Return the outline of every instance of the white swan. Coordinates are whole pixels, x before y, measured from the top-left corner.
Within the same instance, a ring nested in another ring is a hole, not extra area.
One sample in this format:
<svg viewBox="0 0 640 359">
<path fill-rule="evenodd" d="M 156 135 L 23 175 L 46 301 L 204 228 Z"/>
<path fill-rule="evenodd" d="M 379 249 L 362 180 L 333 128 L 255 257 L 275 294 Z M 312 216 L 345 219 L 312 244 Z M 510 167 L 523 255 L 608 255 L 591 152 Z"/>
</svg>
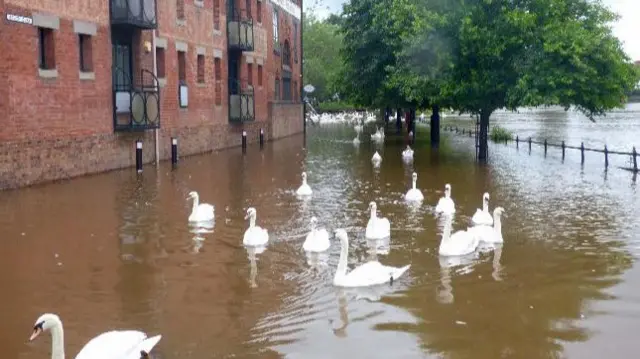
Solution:
<svg viewBox="0 0 640 359">
<path fill-rule="evenodd" d="M 376 166 L 380 165 L 382 161 L 382 158 L 377 151 L 376 151 L 372 157 L 371 162 L 372 160 L 373 165 Z"/>
<path fill-rule="evenodd" d="M 353 144 L 355 145 L 359 145 L 360 144 L 359 135 L 359 131 L 358 133 L 357 131 L 356 136 L 353 140 Z"/>
<path fill-rule="evenodd" d="M 490 198 L 489 193 L 485 192 L 483 196 L 483 210 L 478 209 L 472 218 L 473 225 L 482 225 L 493 226 L 493 219 L 489 211 L 489 200 Z"/>
<path fill-rule="evenodd" d="M 186 200 L 193 199 L 193 204 L 192 211 L 188 219 L 189 222 L 210 221 L 214 219 L 214 206 L 206 203 L 199 203 L 199 196 L 197 192 L 193 191 L 188 194 Z"/>
<path fill-rule="evenodd" d="M 368 209 L 370 210 L 370 218 L 366 228 L 365 237 L 371 239 L 382 239 L 390 237 L 390 222 L 387 218 L 383 217 L 377 217 L 377 207 L 376 203 L 372 201 L 369 205 Z"/>
<path fill-rule="evenodd" d="M 329 235 L 326 229 L 322 228 L 316 228 L 317 224 L 317 219 L 315 216 L 310 219 L 310 225 L 311 229 L 307 236 L 305 241 L 303 244 L 303 250 L 309 252 L 323 252 L 329 249 L 330 245 Z"/>
<path fill-rule="evenodd" d="M 356 124 L 354 125 L 354 129 L 358 135 L 363 129 L 363 125 L 358 123 L 356 119 Z"/>
<path fill-rule="evenodd" d="M 493 227 L 484 225 L 474 226 L 467 230 L 479 240 L 479 241 L 489 243 L 502 243 L 504 242 L 501 229 L 501 217 L 502 215 L 506 216 L 504 208 L 500 207 L 496 207 L 493 212 Z"/>
<path fill-rule="evenodd" d="M 300 187 L 296 190 L 297 195 L 302 196 L 308 196 L 312 195 L 312 191 L 311 187 L 307 184 L 307 176 L 306 172 L 302 172 L 301 176 L 302 178 L 302 183 Z"/>
<path fill-rule="evenodd" d="M 416 188 L 417 178 L 417 173 L 413 171 L 412 178 L 412 188 L 408 190 L 408 191 L 405 196 L 405 200 L 408 201 L 416 202 L 423 201 L 424 197 L 422 193 L 419 189 Z"/>
<path fill-rule="evenodd" d="M 463 256 L 475 252 L 479 244 L 478 238 L 468 231 L 460 230 L 451 235 L 452 227 L 452 216 L 447 215 L 446 218 L 442 237 L 439 248 L 439 255 L 444 256 Z"/>
<path fill-rule="evenodd" d="M 414 152 L 408 144 L 406 148 L 402 153 L 402 157 L 403 161 L 408 162 L 413 161 Z"/>
<path fill-rule="evenodd" d="M 252 207 L 248 208 L 246 213 L 245 220 L 249 219 L 250 222 L 249 227 L 244 233 L 243 244 L 246 246 L 261 246 L 266 245 L 269 239 L 267 230 L 255 225 L 257 213 L 255 208 Z"/>
<path fill-rule="evenodd" d="M 149 358 L 148 354 L 160 340 L 162 336 L 158 335 L 150 338 L 143 332 L 134 330 L 127 330 L 125 331 L 111 331 L 103 333 L 95 337 L 86 344 L 75 357 L 75 359 L 94 359 L 98 358 L 121 359 L 136 359 Z M 63 326 L 59 317 L 55 314 L 47 313 L 42 315 L 36 320 L 30 340 L 31 341 L 47 330 L 51 331 L 52 340 L 51 359 L 65 359 Z"/>
<path fill-rule="evenodd" d="M 377 261 L 370 261 L 355 268 L 347 274 L 348 265 L 347 267 L 348 249 L 349 244 L 347 234 L 344 229 L 339 229 L 335 231 L 335 236 L 341 241 L 341 249 L 339 261 L 333 283 L 335 286 L 346 287 L 358 287 L 371 286 L 390 283 L 402 276 L 411 266 L 407 265 L 401 268 L 386 266 Z"/>
<path fill-rule="evenodd" d="M 444 197 L 440 198 L 435 208 L 435 213 L 441 213 L 446 215 L 450 215 L 455 213 L 455 205 L 451 197 L 451 188 L 450 184 L 445 184 Z"/>
<path fill-rule="evenodd" d="M 384 137 L 385 137 L 384 131 L 382 127 L 380 127 L 372 136 L 371 134 L 371 138 L 374 142 L 378 142 L 379 143 L 384 141 Z"/>
</svg>

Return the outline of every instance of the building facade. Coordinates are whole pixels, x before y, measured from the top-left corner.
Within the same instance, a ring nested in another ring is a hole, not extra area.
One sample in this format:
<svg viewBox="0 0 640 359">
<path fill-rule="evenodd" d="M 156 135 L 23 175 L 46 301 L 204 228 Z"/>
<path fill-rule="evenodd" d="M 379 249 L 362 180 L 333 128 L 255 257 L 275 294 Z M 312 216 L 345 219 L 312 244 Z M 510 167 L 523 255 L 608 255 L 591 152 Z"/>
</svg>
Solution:
<svg viewBox="0 0 640 359">
<path fill-rule="evenodd" d="M 301 35 L 302 0 L 0 0 L 0 82 L 0 190 L 135 165 L 135 142 L 143 141 L 143 162 L 170 158 L 170 138 L 178 138 L 179 155 L 187 155 L 240 145 L 242 133 L 246 132 L 248 142 L 256 142 L 262 130 L 266 141 L 303 132 Z"/>
</svg>

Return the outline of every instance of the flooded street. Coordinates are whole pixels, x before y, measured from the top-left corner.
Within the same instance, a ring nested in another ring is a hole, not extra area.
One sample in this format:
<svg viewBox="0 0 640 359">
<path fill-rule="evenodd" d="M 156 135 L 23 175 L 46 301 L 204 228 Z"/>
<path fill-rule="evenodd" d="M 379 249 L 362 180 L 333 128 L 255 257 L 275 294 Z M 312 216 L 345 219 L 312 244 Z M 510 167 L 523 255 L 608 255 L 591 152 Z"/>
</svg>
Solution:
<svg viewBox="0 0 640 359">
<path fill-rule="evenodd" d="M 140 176 L 130 169 L 14 191 L 0 192 L 0 281 L 3 324 L 0 328 L 0 344 L 6 358 L 49 358 L 50 335 L 27 343 L 35 319 L 45 311 L 59 314 L 64 324 L 67 356 L 72 359 L 89 339 L 106 330 L 130 328 L 164 336 L 154 351 L 155 358 L 441 358 L 601 358 L 615 352 L 615 358 L 637 355 L 635 330 L 640 324 L 640 272 L 635 264 L 640 251 L 640 194 L 632 173 L 615 168 L 604 173 L 601 158 L 581 166 L 578 152 L 563 163 L 537 149 L 530 155 L 521 147 L 490 144 L 490 165 L 476 166 L 473 139 L 445 132 L 439 154 L 422 141 L 416 146 L 413 166 L 401 163 L 402 145 L 391 142 L 379 149 L 383 159 L 380 170 L 373 169 L 370 159 L 374 151 L 366 127 L 361 146 L 353 146 L 353 126 L 332 124 L 309 128 L 305 149 L 300 136 L 248 148 L 246 156 L 238 149 L 182 159 L 175 170 L 166 162 L 158 168 L 148 165 Z M 503 249 L 452 263 L 438 258 L 442 226 L 431 211 L 450 182 L 457 212 L 453 224 L 454 231 L 466 229 L 485 191 L 491 194 L 490 208 L 505 207 Z M 494 121 L 518 134 L 608 144 L 616 150 L 629 150 L 640 134 L 640 108 L 621 113 L 626 124 L 593 125 L 556 111 L 551 116 L 557 120 L 542 123 L 546 115 L 495 115 Z M 349 268 L 375 256 L 386 266 L 412 265 L 408 272 L 391 286 L 341 290 L 332 285 L 341 245 L 333 236 L 335 228 L 346 228 L 350 239 Z M 370 200 L 377 202 L 379 214 L 392 222 L 389 250 L 373 253 L 364 237 Z M 326 258 L 307 258 L 302 248 L 312 215 L 330 232 L 332 245 Z M 242 245 L 247 207 L 257 208 L 257 224 L 270 232 L 269 246 L 263 253 L 248 252 Z M 194 228 L 187 223 L 192 204 L 186 198 L 190 191 L 198 191 L 201 201 L 215 205 L 215 228 Z M 407 206 L 403 200 L 415 169 L 426 202 L 418 209 Z M 304 170 L 314 193 L 310 202 L 295 197 Z"/>
</svg>

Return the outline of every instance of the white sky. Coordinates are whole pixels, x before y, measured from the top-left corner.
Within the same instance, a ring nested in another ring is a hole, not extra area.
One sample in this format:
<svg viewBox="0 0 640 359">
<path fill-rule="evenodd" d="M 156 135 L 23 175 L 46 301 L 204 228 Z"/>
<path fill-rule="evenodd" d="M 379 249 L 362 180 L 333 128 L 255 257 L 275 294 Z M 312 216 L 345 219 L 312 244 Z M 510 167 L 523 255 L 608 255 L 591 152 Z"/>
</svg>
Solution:
<svg viewBox="0 0 640 359">
<path fill-rule="evenodd" d="M 610 7 L 614 12 L 618 13 L 621 17 L 619 21 L 613 25 L 614 34 L 623 42 L 625 50 L 632 60 L 636 61 L 640 60 L 640 0 L 602 0 L 604 4 Z M 316 10 L 317 15 L 323 18 L 327 16 L 331 13 L 341 12 L 342 6 L 347 0 L 305 0 L 305 8 L 312 6 L 317 2 L 318 4 Z"/>
</svg>

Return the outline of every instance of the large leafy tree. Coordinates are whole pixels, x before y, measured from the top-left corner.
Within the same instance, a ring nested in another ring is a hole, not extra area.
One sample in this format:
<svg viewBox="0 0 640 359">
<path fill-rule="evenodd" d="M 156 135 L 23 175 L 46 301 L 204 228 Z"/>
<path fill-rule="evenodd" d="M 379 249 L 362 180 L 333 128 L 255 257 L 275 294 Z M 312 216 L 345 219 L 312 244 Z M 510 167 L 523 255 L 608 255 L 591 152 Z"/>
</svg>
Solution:
<svg viewBox="0 0 640 359">
<path fill-rule="evenodd" d="M 304 78 L 306 83 L 311 84 L 316 88 L 312 96 L 319 102 L 330 100 L 339 89 L 337 85 L 342 62 L 339 52 L 342 45 L 342 37 L 339 31 L 339 25 L 324 21 L 319 20 L 313 13 L 306 13 L 304 19 L 304 31 L 303 35 L 304 57 Z"/>
</svg>

